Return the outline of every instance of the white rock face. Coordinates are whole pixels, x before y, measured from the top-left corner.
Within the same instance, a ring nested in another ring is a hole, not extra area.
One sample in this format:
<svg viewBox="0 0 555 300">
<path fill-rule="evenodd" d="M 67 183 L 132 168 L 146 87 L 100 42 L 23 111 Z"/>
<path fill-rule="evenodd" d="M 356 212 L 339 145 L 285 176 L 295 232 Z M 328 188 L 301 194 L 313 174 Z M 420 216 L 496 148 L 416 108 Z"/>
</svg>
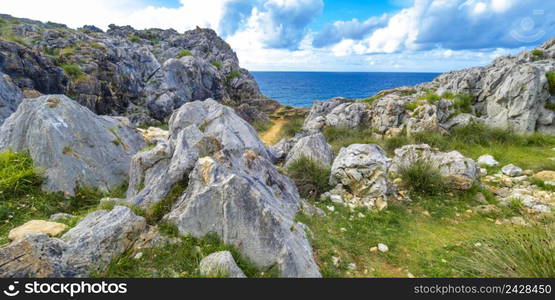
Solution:
<svg viewBox="0 0 555 300">
<path fill-rule="evenodd" d="M 199 266 L 200 270 L 201 276 L 208 277 L 217 277 L 240 278 L 247 278 L 243 272 L 237 265 L 232 255 L 229 251 L 219 251 L 211 254 L 202 259 Z"/>
<path fill-rule="evenodd" d="M 325 138 L 322 133 L 316 133 L 308 136 L 303 137 L 298 140 L 291 149 L 288 154 L 285 161 L 285 167 L 287 167 L 293 162 L 303 157 L 311 159 L 318 163 L 322 164 L 323 166 L 330 167 L 333 159 L 333 152 L 331 146 L 326 142 Z"/>
<path fill-rule="evenodd" d="M 21 90 L 12 82 L 11 78 L 4 73 L 0 72 L 0 124 L 1 126 L 5 119 L 15 112 L 21 101 L 23 97 Z"/>
<path fill-rule="evenodd" d="M 490 166 L 490 167 L 498 165 L 499 163 L 500 162 L 496 161 L 494 157 L 488 154 L 487 155 L 483 155 L 479 157 L 477 162 L 479 166 L 480 165 Z"/>
<path fill-rule="evenodd" d="M 98 116 L 83 106 L 63 95 L 50 95 L 32 99 L 25 99 L 19 106 L 18 110 L 8 118 L 0 128 L 0 152 L 9 149 L 16 151 L 28 151 L 36 166 L 45 170 L 46 179 L 42 188 L 49 191 L 61 191 L 73 194 L 77 185 L 97 188 L 103 191 L 109 191 L 120 186 L 127 181 L 131 157 L 146 145 L 138 132 L 117 118 Z"/>
<path fill-rule="evenodd" d="M 514 177 L 519 176 L 522 174 L 523 170 L 520 168 L 512 164 L 510 164 L 505 166 L 501 169 L 501 171 L 502 173 L 508 176 Z"/>
<path fill-rule="evenodd" d="M 387 201 L 388 196 L 390 195 L 392 186 L 388 178 L 389 161 L 384 150 L 380 146 L 371 144 L 354 144 L 342 149 L 333 163 L 331 171 L 330 184 L 336 186 L 333 190 L 323 195 L 323 197 L 333 199 L 337 202 L 348 205 L 352 207 L 358 207 L 362 206 L 372 208 L 376 207 L 382 209 Z"/>
</svg>

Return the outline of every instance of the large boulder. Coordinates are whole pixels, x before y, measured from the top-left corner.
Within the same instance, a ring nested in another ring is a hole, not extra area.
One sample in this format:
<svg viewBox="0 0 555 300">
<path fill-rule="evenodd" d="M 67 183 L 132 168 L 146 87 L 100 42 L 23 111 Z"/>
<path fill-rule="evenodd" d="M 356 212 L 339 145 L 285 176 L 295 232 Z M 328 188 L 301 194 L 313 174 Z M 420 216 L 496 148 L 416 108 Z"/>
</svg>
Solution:
<svg viewBox="0 0 555 300">
<path fill-rule="evenodd" d="M 294 221 L 296 214 L 300 207 L 300 199 L 294 183 L 287 177 L 278 172 L 271 162 L 251 150 L 247 150 L 240 158 L 226 151 L 217 152 L 213 157 L 206 157 L 199 159 L 194 169 L 189 176 L 189 188 L 165 219 L 176 225 L 181 233 L 199 237 L 214 232 L 227 244 L 235 245 L 239 252 L 261 268 L 277 267 L 282 277 L 319 277 L 320 273 L 312 255 L 312 250 L 305 234 L 303 225 Z"/>
<path fill-rule="evenodd" d="M 308 158 L 327 167 L 330 167 L 333 160 L 333 152 L 331 146 L 326 142 L 325 138 L 322 133 L 316 133 L 308 136 L 303 137 L 299 139 L 288 153 L 286 158 L 285 165 L 287 167 L 292 163 L 297 160 L 303 157 Z"/>
<path fill-rule="evenodd" d="M 127 181 L 130 163 L 132 155 L 139 151 L 145 144 L 140 134 L 134 129 L 128 126 L 123 120 L 110 117 L 97 116 L 89 110 L 63 95 L 50 95 L 32 99 L 25 99 L 14 114 L 9 117 L 0 128 L 0 152 L 10 149 L 14 151 L 28 151 L 36 166 L 44 171 L 46 176 L 43 188 L 48 191 L 62 191 L 73 194 L 78 187 L 90 187 L 97 188 L 103 191 L 108 191 L 120 186 Z"/>
<path fill-rule="evenodd" d="M 363 207 L 383 209 L 387 203 L 388 197 L 392 195 L 394 191 L 388 177 L 388 172 L 390 159 L 388 159 L 385 152 L 380 146 L 371 144 L 354 144 L 342 149 L 334 161 L 331 169 L 330 184 L 336 187 L 333 190 L 323 195 L 335 202 L 345 204 L 351 207 Z"/>
<path fill-rule="evenodd" d="M 442 152 L 425 144 L 419 145 L 407 145 L 395 150 L 395 155 L 392 161 L 390 172 L 399 173 L 402 168 L 406 168 L 418 161 L 427 162 L 438 170 L 441 175 L 451 180 L 455 188 L 464 190 L 470 188 L 475 181 L 479 179 L 480 171 L 479 167 L 472 159 L 465 157 L 457 151 L 446 152 Z"/>
<path fill-rule="evenodd" d="M 170 121 L 169 140 L 160 143 L 150 151 L 142 152 L 134 156 L 130 172 L 130 179 L 126 202 L 129 204 L 147 207 L 162 200 L 177 183 L 185 184 L 189 173 L 193 168 L 197 160 L 201 157 L 209 155 L 223 149 L 234 152 L 241 153 L 246 149 L 250 149 L 266 158 L 271 159 L 272 155 L 258 137 L 255 130 L 245 121 L 235 114 L 233 109 L 220 104 L 212 99 L 204 101 L 196 101 L 185 104 L 172 115 Z"/>
<path fill-rule="evenodd" d="M 371 112 L 371 127 L 376 130 L 380 132 L 384 133 L 391 128 L 399 128 L 404 122 L 407 116 L 405 106 L 405 101 L 398 97 L 393 95 L 389 95 L 375 101 L 372 105 Z"/>
<path fill-rule="evenodd" d="M 0 126 L 6 118 L 16 111 L 23 97 L 21 90 L 15 85 L 9 76 L 0 72 Z"/>
<path fill-rule="evenodd" d="M 68 265 L 76 268 L 85 274 L 92 272 L 103 270 L 112 260 L 118 257 L 131 248 L 138 239 L 141 234 L 147 230 L 147 225 L 144 217 L 136 216 L 129 208 L 121 206 L 116 206 L 110 211 L 102 210 L 94 212 L 88 215 L 60 238 L 67 243 L 67 248 L 63 255 L 64 262 Z"/>
</svg>

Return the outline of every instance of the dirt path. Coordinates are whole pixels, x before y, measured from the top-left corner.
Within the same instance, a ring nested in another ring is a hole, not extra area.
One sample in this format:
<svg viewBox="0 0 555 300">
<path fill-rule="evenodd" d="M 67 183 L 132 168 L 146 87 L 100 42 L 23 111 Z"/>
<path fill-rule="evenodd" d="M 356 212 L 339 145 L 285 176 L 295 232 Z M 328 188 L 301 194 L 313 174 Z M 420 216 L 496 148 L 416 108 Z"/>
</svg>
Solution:
<svg viewBox="0 0 555 300">
<path fill-rule="evenodd" d="M 266 132 L 262 133 L 260 137 L 263 142 L 267 145 L 272 145 L 277 142 L 277 139 L 282 128 L 287 122 L 287 121 L 282 119 L 278 119 L 273 121 L 274 125 L 267 130 Z"/>
</svg>

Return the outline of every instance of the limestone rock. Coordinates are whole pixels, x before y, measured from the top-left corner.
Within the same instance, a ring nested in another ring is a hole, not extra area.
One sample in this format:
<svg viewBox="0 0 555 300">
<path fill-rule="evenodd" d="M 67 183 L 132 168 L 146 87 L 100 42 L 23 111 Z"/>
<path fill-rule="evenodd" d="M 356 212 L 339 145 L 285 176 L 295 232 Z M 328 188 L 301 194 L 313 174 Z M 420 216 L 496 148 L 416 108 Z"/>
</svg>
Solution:
<svg viewBox="0 0 555 300">
<path fill-rule="evenodd" d="M 555 182 L 555 171 L 542 171 L 533 175 L 533 177 L 539 179 L 543 181 L 551 182 Z"/>
<path fill-rule="evenodd" d="M 522 174 L 523 170 L 520 168 L 512 164 L 510 164 L 505 166 L 501 169 L 501 171 L 502 173 L 508 176 L 513 177 L 519 176 Z"/>
<path fill-rule="evenodd" d="M 487 155 L 483 155 L 479 157 L 477 161 L 478 165 L 483 165 L 491 167 L 494 166 L 498 165 L 499 163 L 500 162 L 496 161 L 494 157 L 488 154 Z"/>
<path fill-rule="evenodd" d="M 200 270 L 201 276 L 208 277 L 218 277 L 241 278 L 246 278 L 246 277 L 242 270 L 238 267 L 233 258 L 232 254 L 228 251 L 219 251 L 211 254 L 202 259 L 199 266 Z"/>
<path fill-rule="evenodd" d="M 311 159 L 318 163 L 322 164 L 323 166 L 330 167 L 333 159 L 333 154 L 331 146 L 326 142 L 325 138 L 322 133 L 316 133 L 299 139 L 292 148 L 289 152 L 286 158 L 285 165 L 287 167 L 293 162 L 303 157 Z"/>
<path fill-rule="evenodd" d="M 21 90 L 14 84 L 9 76 L 0 72 L 0 126 L 4 121 L 5 119 L 15 112 L 21 101 L 23 97 Z"/>
<path fill-rule="evenodd" d="M 110 191 L 127 181 L 129 168 L 132 155 L 144 147 L 145 143 L 138 132 L 116 119 L 109 117 L 97 116 L 89 110 L 63 95 L 50 95 L 32 99 L 25 99 L 14 114 L 9 117 L 0 128 L 0 151 L 11 149 L 15 151 L 28 151 L 36 166 L 44 170 L 46 178 L 42 189 L 49 191 L 63 191 L 73 194 L 78 185 L 97 188 L 103 191 Z"/>
<path fill-rule="evenodd" d="M 16 240 L 21 238 L 30 233 L 41 233 L 46 234 L 50 236 L 57 236 L 63 232 L 67 229 L 67 225 L 59 223 L 40 220 L 31 220 L 20 226 L 13 229 L 9 233 L 8 238 L 11 240 Z"/>
<path fill-rule="evenodd" d="M 116 206 L 110 211 L 102 210 L 94 212 L 88 215 L 60 238 L 67 243 L 67 248 L 63 256 L 65 262 L 69 265 L 73 266 L 87 274 L 92 271 L 101 271 L 114 259 L 123 254 L 126 250 L 130 249 L 142 233 L 146 231 L 147 227 L 145 219 L 134 214 L 129 208 L 121 206 Z"/>
</svg>

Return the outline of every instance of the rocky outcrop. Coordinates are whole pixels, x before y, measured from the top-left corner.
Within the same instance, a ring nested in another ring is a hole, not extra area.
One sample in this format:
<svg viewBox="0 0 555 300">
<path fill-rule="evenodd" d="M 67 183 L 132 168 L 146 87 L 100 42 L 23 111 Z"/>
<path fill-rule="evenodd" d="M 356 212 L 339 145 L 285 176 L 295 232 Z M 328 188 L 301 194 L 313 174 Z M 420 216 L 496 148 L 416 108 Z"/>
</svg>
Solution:
<svg viewBox="0 0 555 300">
<path fill-rule="evenodd" d="M 8 118 L 0 128 L 0 152 L 10 149 L 14 151 L 28 151 L 36 166 L 44 171 L 46 178 L 42 188 L 48 191 L 61 191 L 73 194 L 77 187 L 90 187 L 97 188 L 103 191 L 110 191 L 126 182 L 132 155 L 144 147 L 145 143 L 137 131 L 129 127 L 122 120 L 110 117 L 97 116 L 89 110 L 63 95 L 50 95 L 32 99 L 25 99 L 14 114 Z"/>
<path fill-rule="evenodd" d="M 198 28 L 181 34 L 173 30 L 150 29 L 137 31 L 129 26 L 118 27 L 112 24 L 106 33 L 91 25 L 75 30 L 62 25 L 15 18 L 2 14 L 3 30 L 12 32 L 15 42 L 0 41 L 0 72 L 7 74 L 20 89 L 37 91 L 43 94 L 66 94 L 96 113 L 100 114 L 129 116 L 134 125 L 154 125 L 157 121 L 151 117 L 163 120 L 184 103 L 211 97 L 221 102 L 232 103 L 237 106 L 250 99 L 265 99 L 252 75 L 245 69 L 240 68 L 238 58 L 229 45 L 212 30 Z"/>
<path fill-rule="evenodd" d="M 14 84 L 9 76 L 0 72 L 0 126 L 4 121 L 5 119 L 15 112 L 21 101 L 23 97 L 21 90 Z"/>
<path fill-rule="evenodd" d="M 201 276 L 208 277 L 217 277 L 240 278 L 246 278 L 246 277 L 242 270 L 238 267 L 233 258 L 232 254 L 228 251 L 219 251 L 211 254 L 201 260 L 199 267 Z"/>
<path fill-rule="evenodd" d="M 335 187 L 333 190 L 322 195 L 323 198 L 328 198 L 334 202 L 343 204 L 353 207 L 361 207 L 376 208 L 380 210 L 386 207 L 388 198 L 394 193 L 394 189 L 388 178 L 388 174 L 390 159 L 388 159 L 385 152 L 380 146 L 371 144 L 354 144 L 341 149 L 331 168 L 330 184 Z"/>
<path fill-rule="evenodd" d="M 392 161 L 390 171 L 397 175 L 401 169 L 409 167 L 413 164 L 418 161 L 426 162 L 437 169 L 441 175 L 449 179 L 455 188 L 463 190 L 469 189 L 472 185 L 479 177 L 480 173 L 479 168 L 473 160 L 465 157 L 457 151 L 446 152 L 442 152 L 432 148 L 425 144 L 420 145 L 407 145 L 397 149 L 394 151 L 395 155 Z"/>
<path fill-rule="evenodd" d="M 366 125 L 368 124 L 368 117 L 367 105 L 364 103 L 355 102 L 345 98 L 334 98 L 324 101 L 315 101 L 309 113 L 304 122 L 303 129 L 310 131 L 318 131 L 325 127 L 339 127 L 354 128 Z"/>
<path fill-rule="evenodd" d="M 137 154 L 133 160 L 127 203 L 147 208 L 163 199 L 177 184 L 188 187 L 164 219 L 169 222 L 175 224 L 181 233 L 200 237 L 214 232 L 227 244 L 234 245 L 240 253 L 263 269 L 276 265 L 283 277 L 313 277 L 320 276 L 302 226 L 294 221 L 295 214 L 300 208 L 300 199 L 294 183 L 288 178 L 280 173 L 272 163 L 273 155 L 260 140 L 252 127 L 234 113 L 233 109 L 209 99 L 185 104 L 171 116 L 170 121 L 169 140 L 159 144 L 152 150 Z"/>
</svg>

